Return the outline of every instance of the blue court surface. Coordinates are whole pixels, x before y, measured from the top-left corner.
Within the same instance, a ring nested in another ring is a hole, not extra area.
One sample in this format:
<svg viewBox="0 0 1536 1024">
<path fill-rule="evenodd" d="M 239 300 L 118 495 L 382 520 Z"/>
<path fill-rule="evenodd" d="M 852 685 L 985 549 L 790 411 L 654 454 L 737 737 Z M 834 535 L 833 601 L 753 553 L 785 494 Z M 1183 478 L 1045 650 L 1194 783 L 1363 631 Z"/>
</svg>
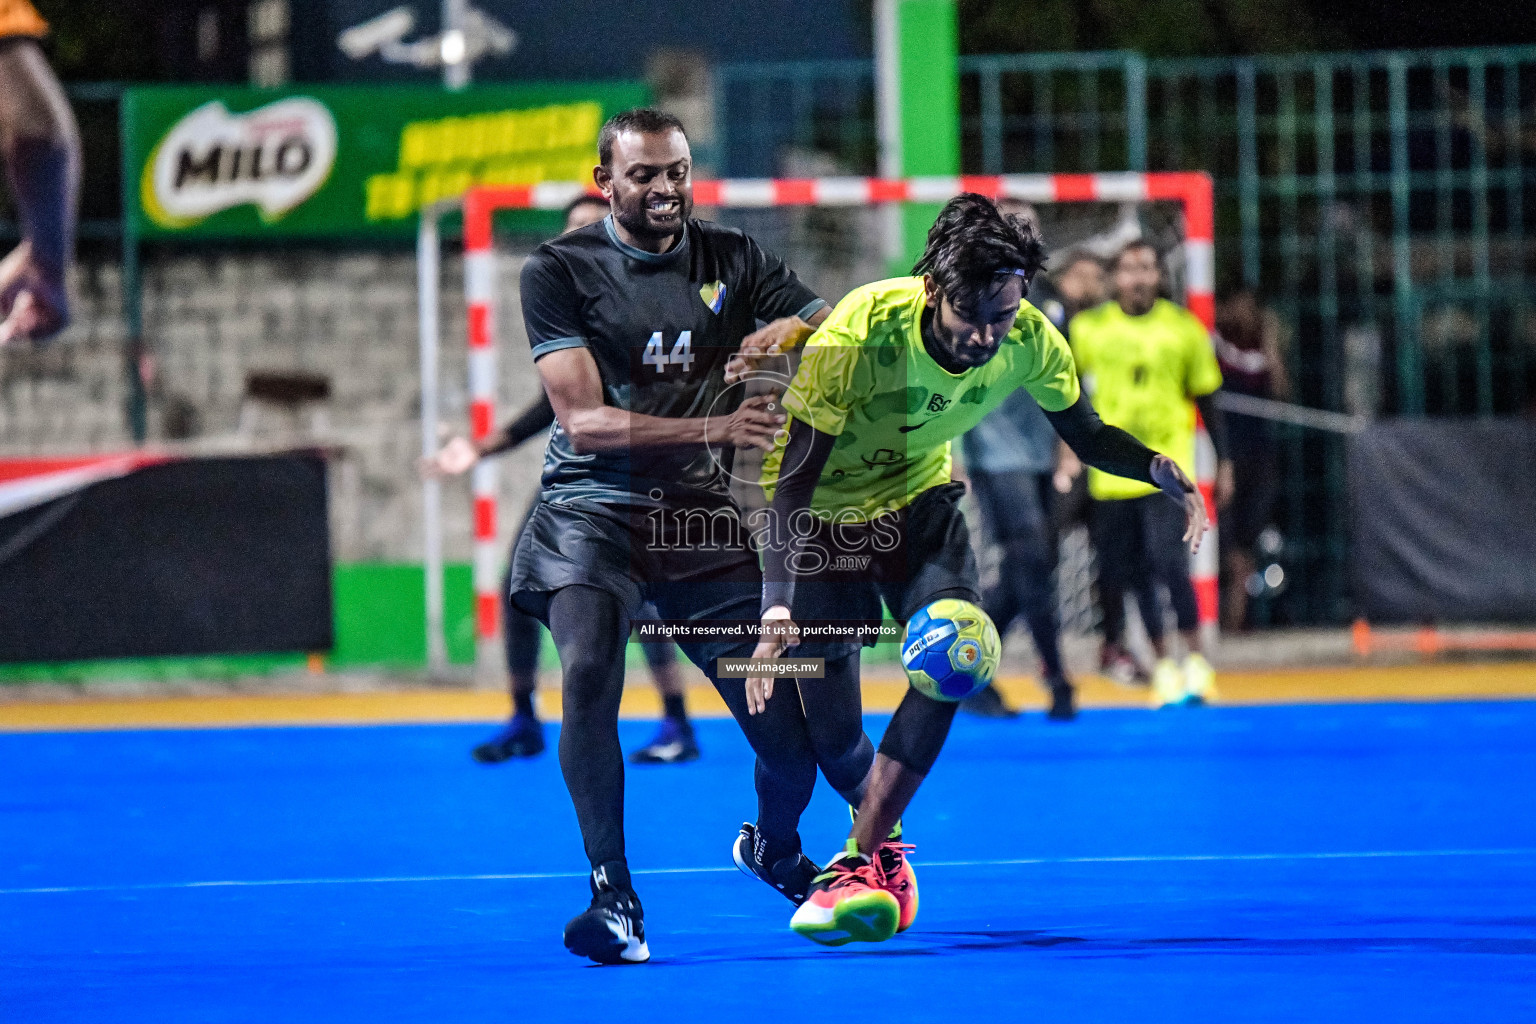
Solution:
<svg viewBox="0 0 1536 1024">
<path fill-rule="evenodd" d="M 454 726 L 0 734 L 0 1022 L 763 1021 L 1202 1021 L 1495 1022 L 1536 1020 L 1536 702 L 1091 711 L 1074 725 L 959 720 L 944 756 L 906 819 L 923 900 L 915 928 L 885 945 L 820 949 L 788 932 L 789 903 L 731 868 L 728 848 L 739 822 L 754 815 L 749 752 L 730 721 L 701 722 L 701 762 L 629 771 L 629 844 L 654 959 L 646 967 L 595 968 L 563 951 L 559 928 L 587 902 L 584 857 L 554 757 L 485 768 L 466 755 L 487 728 Z M 809 852 L 825 857 L 846 833 L 847 812 L 823 785 L 802 826 Z M 623 723 L 626 749 L 646 739 L 648 723 Z"/>
</svg>

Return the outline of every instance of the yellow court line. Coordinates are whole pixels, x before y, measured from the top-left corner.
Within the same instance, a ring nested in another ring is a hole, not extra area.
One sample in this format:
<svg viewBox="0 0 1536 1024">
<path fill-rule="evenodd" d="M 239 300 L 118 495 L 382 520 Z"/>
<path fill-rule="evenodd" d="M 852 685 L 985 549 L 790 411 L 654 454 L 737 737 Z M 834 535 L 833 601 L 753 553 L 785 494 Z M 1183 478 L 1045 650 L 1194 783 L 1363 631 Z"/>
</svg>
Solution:
<svg viewBox="0 0 1536 1024">
<path fill-rule="evenodd" d="M 408 690 L 359 693 L 236 695 L 100 700 L 91 699 L 0 703 L 0 732 L 96 730 L 110 729 L 477 722 L 497 721 L 509 713 L 506 694 L 482 691 Z M 1223 672 L 1219 677 L 1222 703 L 1237 705 L 1406 701 L 1536 699 L 1536 663 L 1502 663 L 1348 667 L 1256 672 Z M 1096 675 L 1079 678 L 1081 704 L 1086 708 L 1146 706 L 1146 691 L 1119 686 Z M 903 677 L 888 668 L 867 673 L 863 686 L 865 706 L 870 711 L 892 711 L 907 690 Z M 653 689 L 637 681 L 626 690 L 620 713 L 629 718 L 653 718 L 660 714 L 660 702 Z M 1008 676 L 998 683 L 1009 702 L 1024 708 L 1044 707 L 1038 683 L 1026 676 Z M 689 687 L 690 710 L 699 717 L 725 717 L 725 705 L 710 686 L 701 684 Z M 539 692 L 540 711 L 551 719 L 560 717 L 559 690 L 550 687 Z"/>
<path fill-rule="evenodd" d="M 1495 699 L 1536 699 L 1536 663 L 1494 663 L 1418 664 L 1387 666 L 1343 666 L 1323 668 L 1219 672 L 1220 703 L 1238 705 L 1464 700 Z M 1086 707 L 1119 707 L 1144 706 L 1147 702 L 1147 691 L 1120 686 L 1099 676 L 1087 676 L 1079 679 L 1081 703 Z M 1026 704 L 1031 691 L 1038 693 L 1031 680 L 1014 678 L 1002 682 L 1005 693 Z"/>
</svg>

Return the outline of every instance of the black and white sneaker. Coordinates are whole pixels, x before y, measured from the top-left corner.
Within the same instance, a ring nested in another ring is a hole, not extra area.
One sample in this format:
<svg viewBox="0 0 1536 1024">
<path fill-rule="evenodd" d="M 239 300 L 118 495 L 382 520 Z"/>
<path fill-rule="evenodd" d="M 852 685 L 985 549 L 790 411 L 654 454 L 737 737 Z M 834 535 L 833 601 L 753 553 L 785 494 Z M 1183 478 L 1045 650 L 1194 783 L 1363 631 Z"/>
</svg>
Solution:
<svg viewBox="0 0 1536 1024">
<path fill-rule="evenodd" d="M 744 823 L 734 844 L 732 852 L 734 862 L 741 871 L 766 883 L 781 893 L 798 907 L 807 899 L 812 883 L 822 870 L 798 850 L 794 854 L 780 858 L 770 864 L 765 861 L 766 843 L 752 823 Z"/>
<path fill-rule="evenodd" d="M 664 717 L 656 735 L 647 745 L 631 753 L 628 760 L 633 764 L 680 764 L 699 759 L 700 751 L 691 723 L 685 719 Z"/>
<path fill-rule="evenodd" d="M 644 963 L 651 957 L 645 940 L 642 906 L 632 888 L 628 870 L 623 861 L 609 861 L 593 870 L 590 881 L 593 897 L 589 908 L 566 924 L 563 936 L 564 946 L 574 954 L 586 957 L 600 964 Z"/>
</svg>

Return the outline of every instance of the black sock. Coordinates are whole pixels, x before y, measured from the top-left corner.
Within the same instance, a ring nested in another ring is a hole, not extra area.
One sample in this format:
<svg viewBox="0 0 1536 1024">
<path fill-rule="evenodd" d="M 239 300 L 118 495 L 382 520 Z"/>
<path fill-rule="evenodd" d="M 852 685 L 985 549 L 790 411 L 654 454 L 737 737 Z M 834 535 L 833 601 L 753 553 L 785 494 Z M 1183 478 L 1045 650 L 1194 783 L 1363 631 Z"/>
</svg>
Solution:
<svg viewBox="0 0 1536 1024">
<path fill-rule="evenodd" d="M 798 832 L 787 838 L 771 837 L 763 833 L 758 832 L 763 844 L 762 862 L 771 866 L 786 858 L 798 856 L 803 850 Z"/>
<path fill-rule="evenodd" d="M 594 866 L 592 873 L 592 883 L 595 890 L 600 879 L 608 889 L 624 893 L 633 893 L 632 882 L 626 860 L 616 859 Z"/>
<path fill-rule="evenodd" d="M 664 713 L 666 717 L 685 723 L 688 719 L 685 705 L 685 697 L 681 694 L 667 694 L 663 696 Z"/>
<path fill-rule="evenodd" d="M 516 691 L 512 694 L 515 714 L 537 719 L 537 715 L 534 704 L 534 691 Z"/>
</svg>

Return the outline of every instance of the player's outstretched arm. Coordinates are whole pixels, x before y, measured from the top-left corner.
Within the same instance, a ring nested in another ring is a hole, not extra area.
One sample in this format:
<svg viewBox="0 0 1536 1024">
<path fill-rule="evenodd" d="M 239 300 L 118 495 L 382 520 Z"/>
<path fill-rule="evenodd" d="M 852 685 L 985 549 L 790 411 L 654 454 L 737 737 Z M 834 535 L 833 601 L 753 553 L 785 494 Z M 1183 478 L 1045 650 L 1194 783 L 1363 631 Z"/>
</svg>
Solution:
<svg viewBox="0 0 1536 1024">
<path fill-rule="evenodd" d="M 541 391 L 538 399 L 517 416 L 482 441 L 473 442 L 463 437 L 453 437 L 432 457 L 421 461 L 422 475 L 430 477 L 456 476 L 468 471 L 481 459 L 495 456 L 514 449 L 549 427 L 554 422 L 554 413 L 547 396 Z"/>
<path fill-rule="evenodd" d="M 1084 394 L 1072 406 L 1057 412 L 1046 411 L 1046 415 L 1057 432 L 1083 463 L 1102 471 L 1152 484 L 1185 507 L 1187 527 L 1183 539 L 1195 551 L 1209 526 L 1208 514 L 1198 490 L 1173 460 L 1150 449 L 1124 430 L 1104 423 Z"/>
<path fill-rule="evenodd" d="M 785 423 L 774 396 L 766 395 L 745 399 L 735 412 L 725 416 L 684 418 L 658 417 L 639 414 L 604 404 L 601 378 L 594 358 L 583 346 L 552 351 L 538 358 L 536 366 L 556 416 L 578 454 L 638 448 L 712 444 L 772 450 L 774 435 Z"/>
</svg>

